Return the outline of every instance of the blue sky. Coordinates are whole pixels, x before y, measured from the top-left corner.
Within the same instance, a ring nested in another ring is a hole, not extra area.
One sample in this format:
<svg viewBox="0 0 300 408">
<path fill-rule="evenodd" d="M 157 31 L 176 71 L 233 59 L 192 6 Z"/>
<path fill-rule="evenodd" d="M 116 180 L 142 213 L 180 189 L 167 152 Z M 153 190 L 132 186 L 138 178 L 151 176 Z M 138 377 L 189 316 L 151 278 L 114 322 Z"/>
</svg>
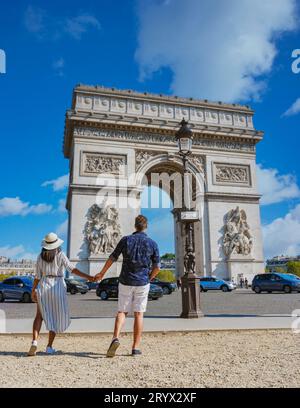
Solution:
<svg viewBox="0 0 300 408">
<path fill-rule="evenodd" d="M 68 163 L 61 154 L 65 111 L 70 106 L 73 87 L 79 83 L 107 86 L 249 104 L 255 109 L 255 127 L 265 131 L 265 138 L 257 147 L 258 174 L 262 196 L 261 212 L 266 256 L 284 253 L 293 255 L 300 254 L 300 216 L 299 159 L 300 99 L 300 75 L 292 72 L 292 51 L 300 48 L 299 2 L 291 0 L 242 0 L 227 0 L 200 0 L 88 1 L 27 1 L 19 0 L 15 2 L 3 1 L 0 7 L 0 48 L 6 52 L 6 74 L 0 74 L 0 121 L 1 149 L 0 172 L 0 253 L 14 258 L 33 257 L 38 253 L 40 241 L 46 231 L 53 230 L 65 234 L 66 213 L 63 209 L 66 190 L 65 176 L 68 172 Z M 158 239 L 162 252 L 172 251 L 173 245 L 169 238 L 173 231 L 169 210 L 145 210 L 151 221 L 150 236 L 162 231 Z"/>
</svg>

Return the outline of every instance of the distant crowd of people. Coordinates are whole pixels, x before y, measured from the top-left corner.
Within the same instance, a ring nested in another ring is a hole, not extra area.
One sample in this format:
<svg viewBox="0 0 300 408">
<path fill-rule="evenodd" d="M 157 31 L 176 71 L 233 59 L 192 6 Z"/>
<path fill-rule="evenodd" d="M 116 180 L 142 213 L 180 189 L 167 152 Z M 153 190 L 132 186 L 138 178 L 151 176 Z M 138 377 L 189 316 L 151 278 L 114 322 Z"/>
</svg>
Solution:
<svg viewBox="0 0 300 408">
<path fill-rule="evenodd" d="M 239 287 L 242 288 L 248 289 L 249 287 L 249 283 L 247 278 L 245 278 L 241 277 L 239 283 Z"/>
</svg>

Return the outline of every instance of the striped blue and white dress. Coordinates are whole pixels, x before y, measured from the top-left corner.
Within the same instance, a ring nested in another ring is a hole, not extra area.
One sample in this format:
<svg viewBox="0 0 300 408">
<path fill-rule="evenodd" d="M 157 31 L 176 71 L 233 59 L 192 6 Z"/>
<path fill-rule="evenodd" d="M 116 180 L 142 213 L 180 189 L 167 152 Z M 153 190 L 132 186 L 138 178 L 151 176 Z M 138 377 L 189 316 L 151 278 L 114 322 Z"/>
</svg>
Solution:
<svg viewBox="0 0 300 408">
<path fill-rule="evenodd" d="M 36 271 L 36 279 L 40 280 L 37 291 L 38 304 L 47 329 L 56 333 L 64 332 L 69 326 L 71 322 L 67 297 L 66 285 L 64 279 L 64 273 L 66 269 L 70 274 L 75 267 L 72 265 L 67 257 L 63 252 L 59 252 L 55 257 L 52 263 L 48 263 L 42 259 L 40 254 L 37 260 Z"/>
</svg>

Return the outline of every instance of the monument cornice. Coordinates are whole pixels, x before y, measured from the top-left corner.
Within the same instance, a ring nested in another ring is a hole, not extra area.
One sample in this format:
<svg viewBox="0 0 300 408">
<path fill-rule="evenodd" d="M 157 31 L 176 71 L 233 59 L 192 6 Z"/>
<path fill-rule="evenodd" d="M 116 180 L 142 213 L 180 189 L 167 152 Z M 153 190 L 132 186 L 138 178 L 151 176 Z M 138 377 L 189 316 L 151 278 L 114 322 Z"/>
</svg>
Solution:
<svg viewBox="0 0 300 408">
<path fill-rule="evenodd" d="M 64 143 L 64 153 L 67 158 L 72 141 L 73 131 L 74 126 L 105 127 L 111 126 L 115 129 L 137 132 L 146 132 L 174 136 L 182 119 L 188 120 L 190 126 L 196 136 L 206 134 L 211 137 L 220 136 L 252 140 L 255 144 L 263 138 L 263 132 L 256 130 L 253 125 L 253 110 L 248 106 L 218 102 L 212 102 L 190 98 L 136 92 L 131 90 L 120 90 L 98 86 L 79 85 L 74 88 L 72 106 L 66 115 L 66 121 Z"/>
<path fill-rule="evenodd" d="M 261 195 L 257 194 L 253 194 L 227 193 L 209 192 L 205 192 L 205 201 L 212 201 L 212 202 L 216 201 L 227 202 L 241 202 L 258 203 L 261 197 Z"/>
<path fill-rule="evenodd" d="M 122 98 L 129 98 L 144 101 L 150 101 L 160 103 L 177 104 L 181 104 L 192 107 L 197 106 L 205 108 L 209 107 L 212 108 L 244 113 L 252 114 L 253 116 L 254 110 L 248 105 L 243 105 L 235 103 L 225 103 L 221 101 L 211 101 L 204 99 L 181 97 L 175 95 L 157 94 L 146 92 L 140 92 L 129 89 L 126 90 L 106 87 L 99 85 L 94 86 L 82 84 L 78 84 L 74 89 L 73 107 L 75 107 L 76 101 L 76 95 L 83 94 L 92 96 L 93 95 Z"/>
</svg>

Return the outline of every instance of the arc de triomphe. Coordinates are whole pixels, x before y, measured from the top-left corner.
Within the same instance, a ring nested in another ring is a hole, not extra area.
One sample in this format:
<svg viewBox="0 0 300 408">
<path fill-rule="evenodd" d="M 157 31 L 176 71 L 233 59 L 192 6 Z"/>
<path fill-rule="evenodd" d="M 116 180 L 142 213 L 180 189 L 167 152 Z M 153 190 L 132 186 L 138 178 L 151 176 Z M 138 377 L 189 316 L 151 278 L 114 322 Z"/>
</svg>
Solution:
<svg viewBox="0 0 300 408">
<path fill-rule="evenodd" d="M 254 275 L 264 271 L 260 217 L 256 175 L 256 143 L 262 139 L 263 133 L 253 128 L 253 112 L 249 107 L 235 104 L 213 103 L 206 100 L 198 100 L 107 88 L 78 85 L 74 89 L 71 109 L 67 111 L 64 140 L 64 154 L 70 164 L 70 181 L 67 204 L 69 214 L 68 245 L 68 254 L 72 262 L 77 263 L 79 268 L 93 275 L 98 271 L 121 236 L 132 232 L 135 217 L 140 211 L 141 192 L 146 178 L 149 182 L 151 173 L 164 173 L 170 176 L 182 171 L 182 163 L 178 151 L 175 134 L 183 117 L 188 121 L 194 135 L 193 152 L 189 160 L 190 171 L 196 175 L 199 188 L 194 198 L 201 215 L 195 226 L 195 249 L 197 273 L 201 275 L 214 275 L 228 279 L 238 279 L 241 273 L 251 281 Z M 174 222 L 176 257 L 176 270 L 178 275 L 183 274 L 184 231 L 174 210 Z M 114 265 L 111 275 L 117 275 L 120 271 L 120 261 Z M 173 199 L 178 193 L 175 188 L 171 195 Z M 137 173 L 145 178 L 136 177 Z"/>
</svg>

